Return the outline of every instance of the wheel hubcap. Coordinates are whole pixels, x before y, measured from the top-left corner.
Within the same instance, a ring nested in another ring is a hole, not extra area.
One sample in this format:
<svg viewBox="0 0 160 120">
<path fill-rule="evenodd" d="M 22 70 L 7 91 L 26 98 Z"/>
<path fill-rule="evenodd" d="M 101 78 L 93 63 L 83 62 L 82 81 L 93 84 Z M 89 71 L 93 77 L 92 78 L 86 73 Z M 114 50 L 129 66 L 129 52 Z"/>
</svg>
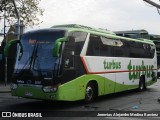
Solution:
<svg viewBox="0 0 160 120">
<path fill-rule="evenodd" d="M 86 96 L 88 100 L 91 100 L 93 96 L 93 90 L 89 85 L 86 90 Z"/>
</svg>

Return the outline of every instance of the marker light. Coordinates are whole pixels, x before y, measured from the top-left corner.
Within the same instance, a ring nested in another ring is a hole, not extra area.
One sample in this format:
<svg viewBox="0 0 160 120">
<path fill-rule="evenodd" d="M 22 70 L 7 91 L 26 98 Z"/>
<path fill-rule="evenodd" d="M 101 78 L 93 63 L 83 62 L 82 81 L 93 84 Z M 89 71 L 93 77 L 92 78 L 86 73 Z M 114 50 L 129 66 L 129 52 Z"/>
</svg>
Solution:
<svg viewBox="0 0 160 120">
<path fill-rule="evenodd" d="M 56 92 L 57 91 L 57 87 L 48 86 L 44 86 L 46 87 L 43 87 L 43 91 L 46 92 Z"/>
</svg>

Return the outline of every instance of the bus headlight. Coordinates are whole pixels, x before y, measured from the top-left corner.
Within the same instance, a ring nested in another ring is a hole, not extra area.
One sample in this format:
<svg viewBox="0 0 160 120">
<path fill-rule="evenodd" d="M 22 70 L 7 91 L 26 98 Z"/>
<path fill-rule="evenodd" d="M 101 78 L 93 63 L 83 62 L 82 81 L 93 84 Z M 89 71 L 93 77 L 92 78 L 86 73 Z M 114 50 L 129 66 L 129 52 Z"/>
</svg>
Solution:
<svg viewBox="0 0 160 120">
<path fill-rule="evenodd" d="M 43 91 L 46 92 L 56 92 L 57 91 L 57 87 L 48 86 L 44 86 L 46 87 L 43 87 Z"/>
<path fill-rule="evenodd" d="M 11 89 L 14 90 L 17 88 L 17 84 L 12 83 L 10 86 Z"/>
</svg>

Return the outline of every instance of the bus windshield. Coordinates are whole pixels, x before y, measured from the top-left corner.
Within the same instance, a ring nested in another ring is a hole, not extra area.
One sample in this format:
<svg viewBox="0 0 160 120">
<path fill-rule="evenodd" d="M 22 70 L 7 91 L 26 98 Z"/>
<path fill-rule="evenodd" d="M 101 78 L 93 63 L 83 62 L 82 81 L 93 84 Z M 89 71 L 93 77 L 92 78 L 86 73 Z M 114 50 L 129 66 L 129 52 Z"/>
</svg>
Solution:
<svg viewBox="0 0 160 120">
<path fill-rule="evenodd" d="M 55 41 L 60 38 L 65 36 L 65 31 L 59 30 L 38 30 L 40 31 L 30 32 L 23 35 L 20 41 L 19 49 L 18 50 L 16 63 L 15 68 L 15 72 L 17 73 L 23 70 L 28 70 L 45 71 L 52 71 L 56 69 L 56 62 L 58 62 L 58 58 L 52 56 L 52 49 Z"/>
</svg>

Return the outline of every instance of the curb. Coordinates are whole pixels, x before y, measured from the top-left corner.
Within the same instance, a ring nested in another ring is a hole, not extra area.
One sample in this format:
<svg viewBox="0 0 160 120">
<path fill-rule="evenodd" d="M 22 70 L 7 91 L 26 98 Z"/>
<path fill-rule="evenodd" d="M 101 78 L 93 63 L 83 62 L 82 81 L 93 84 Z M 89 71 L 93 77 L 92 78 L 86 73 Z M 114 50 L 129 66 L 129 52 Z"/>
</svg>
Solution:
<svg viewBox="0 0 160 120">
<path fill-rule="evenodd" d="M 7 93 L 11 92 L 10 88 L 0 88 L 0 93 Z"/>
<path fill-rule="evenodd" d="M 10 86 L 9 85 L 5 86 L 6 85 L 0 85 L 0 93 L 7 93 L 11 92 Z"/>
<path fill-rule="evenodd" d="M 9 90 L 7 91 L 0 91 L 0 93 L 10 93 L 12 91 Z"/>
</svg>

